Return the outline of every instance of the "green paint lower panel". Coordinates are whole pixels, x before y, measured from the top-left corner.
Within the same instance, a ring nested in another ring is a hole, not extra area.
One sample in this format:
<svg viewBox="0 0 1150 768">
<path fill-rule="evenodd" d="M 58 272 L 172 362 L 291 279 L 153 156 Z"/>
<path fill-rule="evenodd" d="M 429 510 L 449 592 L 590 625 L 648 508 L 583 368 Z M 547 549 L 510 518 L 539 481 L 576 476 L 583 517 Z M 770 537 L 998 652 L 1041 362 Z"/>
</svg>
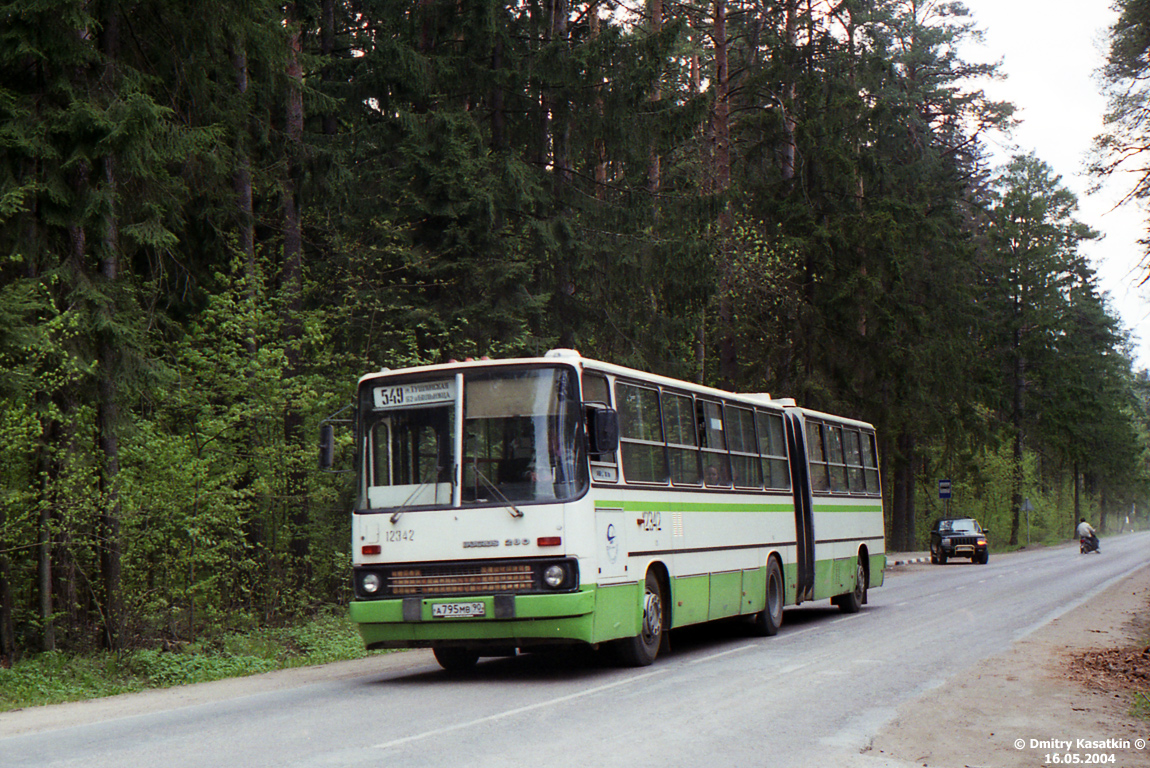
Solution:
<svg viewBox="0 0 1150 768">
<path fill-rule="evenodd" d="M 742 571 L 742 597 L 740 613 L 745 614 L 756 613 L 764 608 L 766 600 L 766 568 Z"/>
<path fill-rule="evenodd" d="M 707 621 L 709 612 L 709 575 L 705 575 L 677 578 L 673 580 L 672 589 L 672 627 L 680 627 Z"/>
<path fill-rule="evenodd" d="M 887 560 L 885 553 L 884 554 L 872 555 L 869 556 L 869 571 L 868 588 L 878 587 L 883 585 Z"/>
<path fill-rule="evenodd" d="M 366 646 L 376 648 L 421 646 L 439 640 L 521 641 L 525 640 L 572 641 L 592 643 L 636 635 L 640 624 L 640 596 L 637 584 L 602 588 L 586 587 L 579 592 L 559 595 L 518 595 L 514 597 L 514 619 L 495 619 L 494 598 L 490 595 L 454 598 L 425 598 L 420 601 L 420 620 L 404 621 L 403 599 L 352 602 L 350 606 L 350 618 L 357 626 Z M 432 604 L 465 603 L 484 603 L 486 616 L 482 618 L 432 618 Z"/>
<path fill-rule="evenodd" d="M 496 619 L 493 595 L 459 598 L 425 598 L 420 601 L 420 618 L 416 621 L 404 621 L 403 599 L 352 602 L 349 615 L 369 647 L 402 647 L 425 646 L 436 640 L 530 641 L 535 640 L 598 643 L 638 635 L 642 616 L 642 584 L 631 583 L 614 586 L 586 586 L 578 592 L 553 595 L 518 595 L 514 597 L 514 619 Z M 676 628 L 727 616 L 753 613 L 762 609 L 765 598 L 765 567 L 741 572 L 674 578 L 671 585 L 671 626 Z M 815 599 L 824 599 L 849 591 L 853 586 L 856 558 L 824 560 L 815 563 Z M 482 602 L 485 607 L 486 618 L 431 618 L 434 603 Z M 792 563 L 784 567 L 785 605 L 795 604 L 797 588 L 797 566 Z M 883 585 L 886 554 L 870 555 L 869 588 Z"/>
<path fill-rule="evenodd" d="M 713 620 L 740 614 L 742 599 L 742 571 L 735 572 L 710 574 L 710 587 L 708 619 Z"/>
<path fill-rule="evenodd" d="M 751 614 L 762 610 L 766 599 L 766 567 L 738 572 L 675 578 L 672 585 L 672 627 L 676 628 L 730 616 Z M 787 603 L 793 603 L 795 591 L 793 574 L 788 581 Z"/>
</svg>

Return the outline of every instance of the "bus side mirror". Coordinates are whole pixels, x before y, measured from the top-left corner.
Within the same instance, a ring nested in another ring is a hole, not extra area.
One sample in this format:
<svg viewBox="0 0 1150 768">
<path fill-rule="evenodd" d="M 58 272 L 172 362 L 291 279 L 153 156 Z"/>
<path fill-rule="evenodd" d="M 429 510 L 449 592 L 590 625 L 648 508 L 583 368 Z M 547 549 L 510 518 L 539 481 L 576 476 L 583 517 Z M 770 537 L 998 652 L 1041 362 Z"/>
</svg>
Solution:
<svg viewBox="0 0 1150 768">
<path fill-rule="evenodd" d="M 322 424 L 320 428 L 320 467 L 325 470 L 330 470 L 334 463 L 334 432 L 332 424 Z"/>
<path fill-rule="evenodd" d="M 617 450 L 619 441 L 619 424 L 617 412 L 613 409 L 600 406 L 592 406 L 587 408 L 587 430 L 589 442 L 589 453 L 594 454 L 601 454 L 612 453 Z"/>
</svg>

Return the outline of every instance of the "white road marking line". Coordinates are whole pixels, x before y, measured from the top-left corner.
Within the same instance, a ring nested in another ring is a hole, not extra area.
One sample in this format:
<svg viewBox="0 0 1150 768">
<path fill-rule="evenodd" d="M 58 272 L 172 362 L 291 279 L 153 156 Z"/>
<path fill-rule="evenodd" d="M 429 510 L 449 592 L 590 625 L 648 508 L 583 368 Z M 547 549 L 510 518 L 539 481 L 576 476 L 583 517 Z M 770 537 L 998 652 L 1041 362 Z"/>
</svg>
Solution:
<svg viewBox="0 0 1150 768">
<path fill-rule="evenodd" d="M 666 669 L 650 672 L 568 695 L 509 710 L 481 718 L 453 725 L 374 745 L 372 749 L 385 749 L 410 743 L 483 724 L 496 721 L 524 713 L 560 704 L 604 691 L 630 684 L 661 674 L 666 674 Z"/>
</svg>

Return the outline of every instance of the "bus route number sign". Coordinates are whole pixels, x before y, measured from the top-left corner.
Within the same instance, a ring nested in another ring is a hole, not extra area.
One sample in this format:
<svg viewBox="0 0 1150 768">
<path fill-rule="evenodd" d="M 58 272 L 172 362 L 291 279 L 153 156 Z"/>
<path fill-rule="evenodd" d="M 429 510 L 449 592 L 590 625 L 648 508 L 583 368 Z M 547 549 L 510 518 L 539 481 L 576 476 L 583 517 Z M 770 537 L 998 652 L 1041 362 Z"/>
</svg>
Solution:
<svg viewBox="0 0 1150 768">
<path fill-rule="evenodd" d="M 382 410 L 405 407 L 411 407 L 450 402 L 454 400 L 455 394 L 454 380 L 443 380 L 381 387 L 373 389 L 373 397 L 376 410 Z"/>
</svg>

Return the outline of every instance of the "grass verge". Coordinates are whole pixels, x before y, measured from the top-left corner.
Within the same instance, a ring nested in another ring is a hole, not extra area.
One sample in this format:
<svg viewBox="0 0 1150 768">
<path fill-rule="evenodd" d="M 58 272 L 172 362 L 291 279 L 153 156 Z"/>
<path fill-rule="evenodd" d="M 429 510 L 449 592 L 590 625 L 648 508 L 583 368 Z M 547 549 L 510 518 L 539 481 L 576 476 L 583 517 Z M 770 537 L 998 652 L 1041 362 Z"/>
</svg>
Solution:
<svg viewBox="0 0 1150 768">
<path fill-rule="evenodd" d="M 0 669 L 0 712 L 34 706 L 97 698 L 118 694 L 256 674 L 281 669 L 321 664 L 367 656 L 361 638 L 345 615 L 320 615 L 303 625 L 225 635 L 215 640 L 186 644 L 175 652 L 150 649 L 90 655 L 75 655 L 56 652 L 43 653 L 16 663 L 9 669 Z"/>
</svg>

